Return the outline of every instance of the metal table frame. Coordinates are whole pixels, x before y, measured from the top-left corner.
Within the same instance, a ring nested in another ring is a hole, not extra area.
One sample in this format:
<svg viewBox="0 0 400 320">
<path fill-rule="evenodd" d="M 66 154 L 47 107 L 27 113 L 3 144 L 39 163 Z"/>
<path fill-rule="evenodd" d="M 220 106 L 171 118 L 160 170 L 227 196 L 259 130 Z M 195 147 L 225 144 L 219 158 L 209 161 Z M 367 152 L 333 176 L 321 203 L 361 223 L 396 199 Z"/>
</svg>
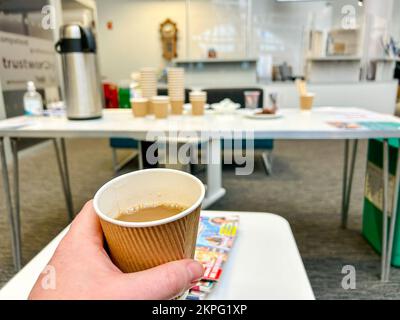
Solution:
<svg viewBox="0 0 400 320">
<path fill-rule="evenodd" d="M 380 277 L 382 282 L 388 282 L 390 277 L 390 271 L 396 220 L 397 214 L 398 194 L 399 190 L 400 176 L 400 147 L 397 151 L 397 156 L 395 182 L 395 187 L 392 202 L 392 207 L 394 212 L 391 217 L 389 231 L 388 228 L 388 209 L 389 169 L 389 153 L 388 140 L 386 137 L 383 141 L 383 165 L 382 172 L 383 190 L 382 205 L 383 211 L 382 222 L 382 242 L 381 265 L 381 273 Z M 353 146 L 351 154 L 349 158 L 350 140 L 345 140 L 344 153 L 343 179 L 342 194 L 342 208 L 341 212 L 342 218 L 342 228 L 346 228 L 347 226 L 352 186 L 356 156 L 357 155 L 358 139 L 353 140 Z"/>
<path fill-rule="evenodd" d="M 14 200 L 11 191 L 7 162 L 5 154 L 5 148 L 4 137 L 0 137 L 0 154 L 2 170 L 2 174 L 6 205 L 9 220 L 12 230 L 12 238 L 11 238 L 13 253 L 14 264 L 16 269 L 20 270 L 22 265 L 21 258 L 22 257 L 21 250 L 20 219 L 20 203 L 19 180 L 18 142 L 18 138 L 10 138 L 12 152 L 13 172 L 12 171 L 14 191 Z M 71 191 L 65 142 L 65 138 L 53 138 L 53 143 L 55 151 L 57 163 L 61 179 L 63 191 L 65 199 L 69 221 L 73 221 L 74 214 L 73 203 Z"/>
<path fill-rule="evenodd" d="M 21 258 L 20 214 L 19 175 L 18 146 L 18 138 L 10 138 L 12 149 L 12 155 L 13 169 L 12 173 L 14 200 L 12 196 L 5 151 L 4 137 L 0 137 L 0 152 L 4 190 L 9 220 L 12 231 L 12 244 L 14 263 L 16 270 L 21 270 Z M 381 268 L 381 281 L 389 281 L 391 261 L 393 246 L 396 217 L 397 213 L 392 215 L 388 234 L 388 192 L 389 170 L 389 156 L 388 139 L 383 139 L 383 201 L 382 205 L 383 209 L 383 218 Z M 341 223 L 342 228 L 346 228 L 347 226 L 355 164 L 358 144 L 358 139 L 352 140 L 353 144 L 351 155 L 349 157 L 350 142 L 352 141 L 347 138 L 344 142 L 344 155 L 343 178 L 342 194 Z M 73 221 L 74 213 L 67 159 L 67 154 L 65 140 L 64 138 L 52 138 L 63 189 L 69 221 Z M 220 141 L 216 140 L 208 145 L 212 149 L 209 153 L 211 158 L 209 164 L 208 179 L 217 179 L 218 183 L 210 185 L 218 185 L 222 184 L 221 168 L 221 161 L 215 160 L 219 157 L 220 151 Z M 397 208 L 400 177 L 400 147 L 397 154 L 395 185 L 394 196 L 392 200 L 392 208 Z M 206 207 L 224 195 L 226 189 L 222 189 L 219 193 L 218 190 L 208 190 L 211 194 L 218 195 L 212 199 L 207 199 Z"/>
</svg>

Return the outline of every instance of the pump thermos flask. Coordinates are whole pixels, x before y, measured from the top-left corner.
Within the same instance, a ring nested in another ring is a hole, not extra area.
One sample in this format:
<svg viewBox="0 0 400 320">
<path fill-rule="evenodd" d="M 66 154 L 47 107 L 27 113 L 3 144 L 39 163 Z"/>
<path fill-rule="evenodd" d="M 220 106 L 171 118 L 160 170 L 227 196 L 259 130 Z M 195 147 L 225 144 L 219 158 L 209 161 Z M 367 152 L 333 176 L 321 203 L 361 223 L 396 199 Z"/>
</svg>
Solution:
<svg viewBox="0 0 400 320">
<path fill-rule="evenodd" d="M 74 120 L 98 118 L 102 116 L 103 102 L 103 97 L 99 72 L 96 53 L 96 45 L 94 35 L 90 28 L 85 28 L 78 24 L 68 24 L 60 27 L 60 38 L 55 47 L 57 52 L 61 54 L 62 60 L 66 110 L 68 118 Z"/>
</svg>

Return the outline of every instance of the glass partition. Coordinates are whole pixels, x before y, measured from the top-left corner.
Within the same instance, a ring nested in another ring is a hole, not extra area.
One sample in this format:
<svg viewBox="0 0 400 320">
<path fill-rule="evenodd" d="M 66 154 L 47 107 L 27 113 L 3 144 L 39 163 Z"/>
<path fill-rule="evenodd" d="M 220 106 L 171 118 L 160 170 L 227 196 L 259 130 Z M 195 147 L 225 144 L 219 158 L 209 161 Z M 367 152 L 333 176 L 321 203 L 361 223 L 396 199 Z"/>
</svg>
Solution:
<svg viewBox="0 0 400 320">
<path fill-rule="evenodd" d="M 218 56 L 225 58 L 232 58 L 245 57 L 247 53 L 247 30 L 248 18 L 249 0 L 188 0 L 188 20 L 189 38 L 188 51 L 191 58 L 207 58 L 210 50 L 215 50 Z"/>
</svg>

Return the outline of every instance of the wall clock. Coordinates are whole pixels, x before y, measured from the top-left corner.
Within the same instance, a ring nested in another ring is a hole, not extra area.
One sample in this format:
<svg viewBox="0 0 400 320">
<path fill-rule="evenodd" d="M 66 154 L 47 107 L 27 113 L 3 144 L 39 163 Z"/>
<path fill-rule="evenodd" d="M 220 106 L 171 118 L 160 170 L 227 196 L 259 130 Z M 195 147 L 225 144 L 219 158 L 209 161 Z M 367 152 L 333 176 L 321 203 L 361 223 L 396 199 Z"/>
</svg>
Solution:
<svg viewBox="0 0 400 320">
<path fill-rule="evenodd" d="M 169 61 L 177 57 L 177 35 L 178 31 L 176 23 L 169 19 L 167 19 L 162 23 L 160 25 L 160 32 L 162 44 L 163 53 L 163 57 L 167 60 Z"/>
</svg>

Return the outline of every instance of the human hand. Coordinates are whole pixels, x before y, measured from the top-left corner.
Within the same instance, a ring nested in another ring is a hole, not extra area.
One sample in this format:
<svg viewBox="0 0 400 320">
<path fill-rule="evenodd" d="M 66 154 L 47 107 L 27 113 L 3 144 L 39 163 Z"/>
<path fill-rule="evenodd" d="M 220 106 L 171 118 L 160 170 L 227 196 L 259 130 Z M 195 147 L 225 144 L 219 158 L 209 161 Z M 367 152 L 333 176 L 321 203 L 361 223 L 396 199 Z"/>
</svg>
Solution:
<svg viewBox="0 0 400 320">
<path fill-rule="evenodd" d="M 43 272 L 36 282 L 30 294 L 28 299 L 171 299 L 181 294 L 192 286 L 203 274 L 203 268 L 198 262 L 189 259 L 172 262 L 143 271 L 134 273 L 123 273 L 113 264 L 103 246 L 103 235 L 99 219 L 95 212 L 91 201 L 89 201 L 73 221 L 69 231 L 60 243 L 48 265 L 54 270 L 55 280 L 54 287 L 43 285 L 48 280 Z"/>
</svg>

